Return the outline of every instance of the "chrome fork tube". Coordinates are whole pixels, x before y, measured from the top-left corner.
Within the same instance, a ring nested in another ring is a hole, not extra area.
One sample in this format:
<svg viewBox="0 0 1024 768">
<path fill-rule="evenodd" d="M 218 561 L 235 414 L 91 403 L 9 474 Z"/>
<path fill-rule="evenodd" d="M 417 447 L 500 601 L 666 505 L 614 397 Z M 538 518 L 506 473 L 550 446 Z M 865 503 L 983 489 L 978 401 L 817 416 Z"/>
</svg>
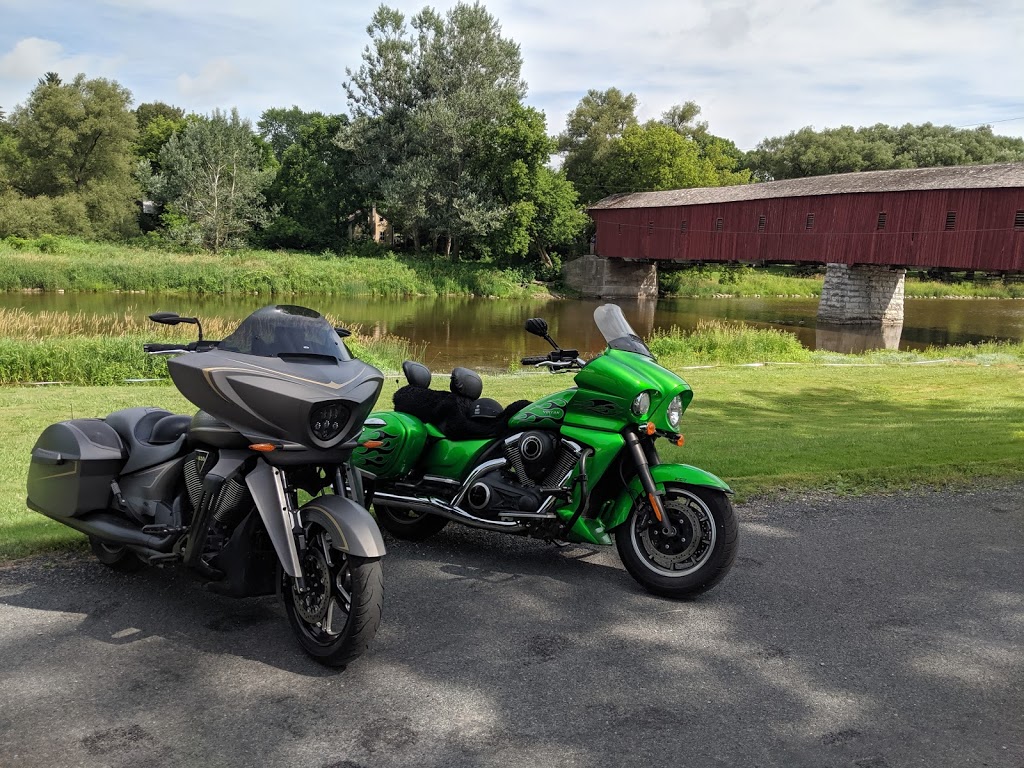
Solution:
<svg viewBox="0 0 1024 768">
<path fill-rule="evenodd" d="M 306 587 L 295 538 L 304 535 L 300 517 L 298 511 L 291 501 L 291 495 L 288 491 L 287 482 L 283 471 L 276 467 L 272 467 L 273 486 L 275 491 L 277 506 L 284 518 L 285 526 L 290 535 L 286 537 L 289 557 L 294 573 L 294 580 L 296 588 L 300 592 L 305 591 Z"/>
</svg>

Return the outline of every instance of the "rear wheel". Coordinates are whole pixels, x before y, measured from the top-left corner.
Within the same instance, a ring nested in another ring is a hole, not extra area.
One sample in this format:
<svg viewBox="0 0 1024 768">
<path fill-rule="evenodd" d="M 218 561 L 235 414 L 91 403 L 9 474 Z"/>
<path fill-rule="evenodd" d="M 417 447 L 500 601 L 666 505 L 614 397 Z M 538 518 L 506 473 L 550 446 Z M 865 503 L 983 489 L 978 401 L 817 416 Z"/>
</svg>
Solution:
<svg viewBox="0 0 1024 768">
<path fill-rule="evenodd" d="M 649 505 L 644 503 L 635 506 L 624 524 L 615 530 L 616 547 L 627 571 L 650 593 L 673 598 L 688 598 L 710 589 L 724 578 L 734 562 L 738 547 L 738 524 L 728 496 L 721 491 L 697 486 L 669 486 L 662 499 L 673 530 L 666 536 Z"/>
<path fill-rule="evenodd" d="M 398 539 L 413 541 L 422 541 L 439 532 L 449 523 L 446 518 L 431 514 L 405 510 L 397 510 L 374 502 L 374 509 L 379 524 Z"/>
<path fill-rule="evenodd" d="M 379 558 L 363 558 L 351 556 L 337 548 L 329 532 L 315 522 L 309 522 L 305 527 L 307 546 L 301 560 L 306 589 L 300 592 L 293 579 L 282 571 L 282 594 L 289 621 L 300 645 L 316 662 L 333 667 L 343 667 L 364 653 L 375 635 L 381 619 L 383 600 L 382 570 Z"/>
<path fill-rule="evenodd" d="M 113 570 L 128 573 L 135 572 L 144 567 L 145 563 L 139 559 L 137 555 L 125 546 L 106 542 L 90 535 L 89 540 L 91 549 L 99 561 Z"/>
</svg>

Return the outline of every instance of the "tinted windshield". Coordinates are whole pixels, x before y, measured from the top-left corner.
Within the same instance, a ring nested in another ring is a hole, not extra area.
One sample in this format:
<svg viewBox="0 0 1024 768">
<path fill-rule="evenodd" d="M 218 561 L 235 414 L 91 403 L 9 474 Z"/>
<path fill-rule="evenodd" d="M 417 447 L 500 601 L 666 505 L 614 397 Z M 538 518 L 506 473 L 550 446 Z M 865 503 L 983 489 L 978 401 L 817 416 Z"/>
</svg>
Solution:
<svg viewBox="0 0 1024 768">
<path fill-rule="evenodd" d="M 606 341 L 609 348 L 638 353 L 650 357 L 654 357 L 641 338 L 634 332 L 618 306 L 613 304 L 606 304 L 597 308 L 594 313 L 595 323 Z"/>
<path fill-rule="evenodd" d="M 242 321 L 235 331 L 217 345 L 219 350 L 268 357 L 273 357 L 283 354 L 301 354 L 329 356 L 342 361 L 351 360 L 350 354 L 329 322 L 317 312 L 303 307 L 287 305 L 271 305 L 258 310 Z"/>
</svg>

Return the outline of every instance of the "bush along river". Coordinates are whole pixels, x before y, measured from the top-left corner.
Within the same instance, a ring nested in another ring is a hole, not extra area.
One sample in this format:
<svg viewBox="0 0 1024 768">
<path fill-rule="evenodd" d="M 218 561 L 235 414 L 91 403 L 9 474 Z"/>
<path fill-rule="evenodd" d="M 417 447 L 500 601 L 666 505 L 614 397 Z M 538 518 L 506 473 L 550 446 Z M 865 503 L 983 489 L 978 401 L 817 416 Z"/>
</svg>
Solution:
<svg viewBox="0 0 1024 768">
<path fill-rule="evenodd" d="M 603 350 L 603 340 L 592 321 L 593 310 L 604 301 L 587 299 L 379 298 L 364 297 L 290 296 L 278 301 L 308 306 L 333 317 L 343 324 L 360 326 L 362 334 L 372 337 L 394 335 L 410 339 L 424 363 L 441 372 L 459 364 L 487 371 L 517 369 L 520 356 L 543 352 L 544 343 L 522 331 L 524 319 L 538 315 L 548 319 L 553 337 L 563 346 L 578 348 L 585 357 Z M 676 326 L 685 331 L 694 330 L 701 321 L 725 321 L 792 332 L 806 348 L 850 352 L 884 348 L 909 350 L 993 340 L 1024 341 L 1024 299 L 906 299 L 904 326 L 883 330 L 817 325 L 817 298 L 771 298 L 674 299 L 618 301 L 629 321 L 641 336 Z M 258 307 L 275 301 L 269 297 L 199 297 L 130 293 L 0 293 L 0 308 L 22 310 L 28 313 L 65 312 L 141 318 L 154 311 L 169 310 L 205 318 L 241 319 Z"/>
</svg>

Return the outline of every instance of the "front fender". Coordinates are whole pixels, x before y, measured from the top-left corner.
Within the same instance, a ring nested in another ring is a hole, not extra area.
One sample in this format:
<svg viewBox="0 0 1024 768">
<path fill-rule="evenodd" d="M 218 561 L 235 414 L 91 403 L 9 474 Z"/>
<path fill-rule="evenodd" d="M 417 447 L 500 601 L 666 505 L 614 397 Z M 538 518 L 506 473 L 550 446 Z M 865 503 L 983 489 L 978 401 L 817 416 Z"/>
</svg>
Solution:
<svg viewBox="0 0 1024 768">
<path fill-rule="evenodd" d="M 649 468 L 657 489 L 663 492 L 667 485 L 676 484 L 709 487 L 731 494 L 732 490 L 724 481 L 712 474 L 696 467 L 680 464 L 660 464 Z M 615 501 L 611 508 L 600 517 L 606 530 L 611 530 L 624 523 L 628 517 L 635 503 L 643 499 L 644 493 L 639 477 L 634 477 Z"/>
<path fill-rule="evenodd" d="M 298 512 L 303 522 L 316 522 L 333 535 L 335 546 L 353 556 L 369 558 L 379 558 L 386 553 L 384 542 L 376 522 L 368 511 L 350 499 L 336 495 L 324 495 L 313 499 L 304 505 Z"/>
</svg>

